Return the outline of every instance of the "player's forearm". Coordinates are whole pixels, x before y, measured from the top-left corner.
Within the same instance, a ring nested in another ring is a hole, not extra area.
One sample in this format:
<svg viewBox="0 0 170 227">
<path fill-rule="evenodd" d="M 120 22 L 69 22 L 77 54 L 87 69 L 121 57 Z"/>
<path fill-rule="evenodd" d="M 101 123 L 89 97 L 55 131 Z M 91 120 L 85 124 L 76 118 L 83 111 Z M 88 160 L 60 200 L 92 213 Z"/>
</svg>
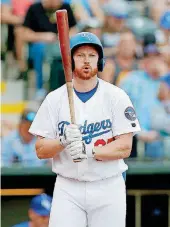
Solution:
<svg viewBox="0 0 170 227">
<path fill-rule="evenodd" d="M 94 158 L 97 160 L 107 161 L 108 160 L 115 160 L 127 158 L 129 157 L 131 152 L 132 146 L 132 136 L 130 132 L 128 137 L 126 134 L 126 137 L 119 138 L 112 142 L 102 147 L 96 147 L 94 151 L 95 151 L 95 153 Z"/>
<path fill-rule="evenodd" d="M 38 139 L 36 143 L 36 153 L 38 158 L 41 159 L 45 159 L 52 158 L 60 153 L 64 148 L 60 143 L 60 141 L 56 139 L 39 138 Z"/>
</svg>

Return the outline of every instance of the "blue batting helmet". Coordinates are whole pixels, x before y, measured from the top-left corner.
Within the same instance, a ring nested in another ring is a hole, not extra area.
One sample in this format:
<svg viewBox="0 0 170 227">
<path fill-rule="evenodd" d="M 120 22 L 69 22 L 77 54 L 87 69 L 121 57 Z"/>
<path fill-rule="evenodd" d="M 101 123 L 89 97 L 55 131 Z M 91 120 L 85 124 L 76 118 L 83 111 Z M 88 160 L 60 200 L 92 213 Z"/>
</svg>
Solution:
<svg viewBox="0 0 170 227">
<path fill-rule="evenodd" d="M 101 43 L 98 37 L 92 33 L 86 32 L 82 32 L 77 34 L 70 39 L 70 44 L 72 60 L 73 60 L 73 54 L 75 50 L 76 49 L 81 46 L 86 45 L 90 45 L 95 47 L 98 52 L 99 56 L 98 65 L 98 71 L 102 72 L 105 64 L 104 56 L 103 52 L 103 48 Z M 73 67 L 72 67 L 74 71 L 74 60 L 72 63 Z"/>
</svg>

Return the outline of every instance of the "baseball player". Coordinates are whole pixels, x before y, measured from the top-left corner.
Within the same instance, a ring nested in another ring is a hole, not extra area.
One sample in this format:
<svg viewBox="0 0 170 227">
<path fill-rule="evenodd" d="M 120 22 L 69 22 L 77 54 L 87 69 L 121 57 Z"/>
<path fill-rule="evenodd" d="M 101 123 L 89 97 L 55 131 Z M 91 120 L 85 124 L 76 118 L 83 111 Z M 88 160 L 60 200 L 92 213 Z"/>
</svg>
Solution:
<svg viewBox="0 0 170 227">
<path fill-rule="evenodd" d="M 66 85 L 48 94 L 38 111 L 29 131 L 33 134 L 38 136 L 36 147 L 37 156 L 41 159 L 53 158 L 53 171 L 58 175 L 56 180 L 50 217 L 49 227 L 89 227 L 125 227 L 126 205 L 126 200 L 125 183 L 121 174 L 128 168 L 123 159 L 129 157 L 131 151 L 133 134 L 140 130 L 140 126 L 136 117 L 134 109 L 130 100 L 124 91 L 117 87 L 98 78 L 96 73 L 103 70 L 104 66 L 103 48 L 99 39 L 93 33 L 84 32 L 79 33 L 72 37 L 70 42 L 72 61 L 74 95 L 74 103 L 76 118 L 76 124 L 70 124 L 70 116 L 68 99 Z M 75 160 L 82 160 L 76 163 Z"/>
<path fill-rule="evenodd" d="M 51 208 L 52 197 L 44 193 L 41 194 L 36 196 L 32 198 L 28 212 L 28 214 L 30 221 L 23 222 L 12 227 L 48 227 L 49 219 L 50 212 Z"/>
</svg>

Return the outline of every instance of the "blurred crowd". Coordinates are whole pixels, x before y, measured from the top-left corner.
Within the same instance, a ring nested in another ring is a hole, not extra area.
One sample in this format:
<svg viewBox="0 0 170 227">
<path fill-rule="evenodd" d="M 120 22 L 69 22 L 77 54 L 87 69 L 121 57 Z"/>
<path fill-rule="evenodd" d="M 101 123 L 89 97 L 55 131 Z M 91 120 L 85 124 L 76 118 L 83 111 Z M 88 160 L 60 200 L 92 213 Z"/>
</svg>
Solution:
<svg viewBox="0 0 170 227">
<path fill-rule="evenodd" d="M 106 63 L 104 71 L 97 76 L 125 90 L 130 97 L 135 107 L 142 130 L 134 139 L 131 158 L 138 156 L 138 145 L 141 141 L 145 148 L 144 154 L 146 158 L 162 159 L 166 158 L 170 158 L 170 0 L 164 0 L 131 1 L 125 0 L 53 0 L 1 0 L 1 24 L 8 27 L 8 33 L 5 48 L 1 49 L 1 60 L 5 62 L 7 53 L 12 55 L 16 62 L 19 72 L 15 80 L 22 80 L 29 79 L 29 70 L 33 69 L 35 73 L 35 100 L 42 101 L 48 92 L 57 88 L 64 84 L 64 75 L 58 41 L 55 11 L 61 9 L 66 9 L 68 13 L 70 32 L 70 36 L 83 31 L 91 32 L 97 35 L 103 44 Z M 2 166 L 10 166 L 14 163 L 21 163 L 25 166 L 39 166 L 51 163 L 46 161 L 37 160 L 34 150 L 35 138 L 28 133 L 28 129 L 36 113 L 31 110 L 25 110 L 21 117 L 19 125 L 14 130 L 10 129 L 10 133 L 2 137 Z M 50 69 L 49 74 L 49 84 L 48 88 L 44 86 L 44 72 L 43 67 L 47 63 Z"/>
</svg>

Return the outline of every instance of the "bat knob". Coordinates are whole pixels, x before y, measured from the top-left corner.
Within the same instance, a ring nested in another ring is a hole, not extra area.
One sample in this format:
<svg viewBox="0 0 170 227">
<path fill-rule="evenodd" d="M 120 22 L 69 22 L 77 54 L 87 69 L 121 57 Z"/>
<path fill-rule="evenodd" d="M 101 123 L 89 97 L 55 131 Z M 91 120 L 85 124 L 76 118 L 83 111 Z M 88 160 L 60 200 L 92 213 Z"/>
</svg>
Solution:
<svg viewBox="0 0 170 227">
<path fill-rule="evenodd" d="M 80 162 L 83 160 L 80 158 L 72 160 L 76 163 L 79 162 Z"/>
</svg>

